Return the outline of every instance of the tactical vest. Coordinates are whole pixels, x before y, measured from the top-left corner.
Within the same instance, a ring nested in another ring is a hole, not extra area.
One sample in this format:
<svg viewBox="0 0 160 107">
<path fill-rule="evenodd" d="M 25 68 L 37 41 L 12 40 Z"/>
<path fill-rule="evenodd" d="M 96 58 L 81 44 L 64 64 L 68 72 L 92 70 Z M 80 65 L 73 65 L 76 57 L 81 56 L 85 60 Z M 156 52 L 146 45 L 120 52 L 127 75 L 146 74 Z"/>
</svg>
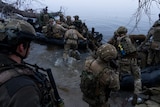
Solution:
<svg viewBox="0 0 160 107">
<path fill-rule="evenodd" d="M 130 54 L 136 52 L 136 49 L 132 43 L 129 37 L 125 36 L 123 37 L 122 37 L 119 43 L 119 45 L 122 47 L 118 50 L 122 51 L 124 52 L 121 52 L 121 54 L 122 56 Z"/>
<path fill-rule="evenodd" d="M 52 99 L 53 97 L 51 92 L 52 90 L 51 86 L 46 77 L 46 75 L 39 72 L 33 72 L 33 74 L 29 71 L 33 71 L 33 69 L 28 67 L 27 66 L 22 64 L 18 64 L 15 62 L 14 62 L 8 58 L 3 55 L 0 54 L 0 75 L 4 74 L 3 75 L 4 78 L 1 78 L 0 81 L 0 86 L 2 85 L 6 85 L 8 92 L 11 98 L 20 88 L 30 85 L 37 87 L 40 91 L 42 98 L 40 98 L 41 100 L 41 107 L 54 107 L 54 103 Z M 13 85 L 13 84 L 17 84 L 18 85 Z"/>
</svg>

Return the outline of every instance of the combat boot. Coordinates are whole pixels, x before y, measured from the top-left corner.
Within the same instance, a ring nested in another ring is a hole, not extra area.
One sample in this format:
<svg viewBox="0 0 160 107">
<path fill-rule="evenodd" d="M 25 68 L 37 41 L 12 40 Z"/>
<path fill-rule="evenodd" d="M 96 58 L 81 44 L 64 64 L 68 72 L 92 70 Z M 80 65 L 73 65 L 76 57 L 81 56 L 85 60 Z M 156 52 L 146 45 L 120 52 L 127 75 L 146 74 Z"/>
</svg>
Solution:
<svg viewBox="0 0 160 107">
<path fill-rule="evenodd" d="M 144 101 L 142 98 L 135 94 L 134 94 L 132 98 L 131 99 L 131 103 L 134 107 L 136 104 L 142 104 Z"/>
</svg>

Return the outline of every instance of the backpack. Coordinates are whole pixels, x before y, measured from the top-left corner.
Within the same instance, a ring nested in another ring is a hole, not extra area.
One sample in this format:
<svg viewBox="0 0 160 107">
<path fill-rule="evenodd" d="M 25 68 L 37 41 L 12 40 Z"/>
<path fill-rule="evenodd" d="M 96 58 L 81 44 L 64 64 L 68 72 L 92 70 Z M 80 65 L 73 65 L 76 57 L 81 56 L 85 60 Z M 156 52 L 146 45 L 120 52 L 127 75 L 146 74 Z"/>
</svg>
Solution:
<svg viewBox="0 0 160 107">
<path fill-rule="evenodd" d="M 81 76 L 80 74 L 81 79 L 80 88 L 83 93 L 83 94 L 89 98 L 94 98 L 95 97 L 96 89 L 98 85 L 98 76 L 94 75 L 92 72 L 88 72 L 84 70 L 84 72 L 83 70 Z"/>
</svg>

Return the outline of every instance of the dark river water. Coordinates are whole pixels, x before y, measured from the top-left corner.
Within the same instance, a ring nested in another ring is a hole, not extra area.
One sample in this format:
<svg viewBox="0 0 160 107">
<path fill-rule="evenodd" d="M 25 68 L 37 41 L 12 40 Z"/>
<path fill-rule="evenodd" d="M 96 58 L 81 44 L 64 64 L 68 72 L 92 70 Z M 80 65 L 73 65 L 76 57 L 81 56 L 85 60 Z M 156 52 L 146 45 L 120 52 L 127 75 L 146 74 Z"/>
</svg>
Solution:
<svg viewBox="0 0 160 107">
<path fill-rule="evenodd" d="M 64 63 L 62 59 L 63 49 L 64 48 L 53 45 L 49 45 L 38 43 L 32 43 L 31 47 L 31 51 L 29 56 L 26 60 L 26 62 L 28 62 L 32 64 L 36 64 L 44 68 L 51 68 L 54 77 L 57 85 L 58 90 L 63 100 L 64 98 L 65 107 L 88 107 L 88 104 L 83 101 L 82 98 L 82 94 L 80 90 L 79 83 L 80 85 L 80 76 L 82 69 L 83 71 L 84 62 L 85 58 L 91 54 L 87 52 L 82 50 L 80 51 L 81 55 L 81 60 L 78 61 L 72 58 L 69 58 L 68 62 Z M 95 27 L 95 30 L 103 34 L 104 38 L 103 37 L 103 42 L 106 42 L 112 36 L 114 31 L 121 25 L 125 25 L 129 30 L 130 32 L 134 24 L 126 24 L 129 23 L 125 21 L 121 21 L 122 19 L 113 18 L 97 19 L 91 19 L 91 17 L 89 21 L 89 18 L 87 22 L 86 22 L 89 27 L 90 30 L 92 28 L 90 27 Z M 111 107 L 131 107 L 127 101 L 130 96 L 130 92 L 120 92 L 116 93 L 112 93 L 111 98 Z M 147 21 L 142 21 L 143 24 L 140 23 L 140 30 L 132 32 L 137 34 L 141 33 L 145 34 L 149 28 L 149 23 L 148 25 Z M 96 22 L 94 21 L 97 20 Z"/>
</svg>

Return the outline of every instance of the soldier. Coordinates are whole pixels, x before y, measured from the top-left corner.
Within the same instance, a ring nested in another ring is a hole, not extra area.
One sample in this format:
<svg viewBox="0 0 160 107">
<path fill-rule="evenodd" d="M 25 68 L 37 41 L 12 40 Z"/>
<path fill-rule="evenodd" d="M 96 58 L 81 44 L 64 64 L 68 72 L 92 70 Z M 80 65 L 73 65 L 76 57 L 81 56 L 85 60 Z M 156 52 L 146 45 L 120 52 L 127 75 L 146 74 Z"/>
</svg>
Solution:
<svg viewBox="0 0 160 107">
<path fill-rule="evenodd" d="M 27 21 L 13 19 L 7 22 L 6 23 L 0 30 L 0 60 L 0 106 L 3 107 L 54 107 L 54 98 L 53 94 L 51 90 L 53 90 L 51 87 L 50 83 L 47 78 L 45 74 L 38 72 L 37 72 L 32 68 L 27 65 L 26 64 L 23 60 L 27 57 L 28 57 L 30 49 L 30 44 L 34 37 L 35 37 L 36 33 L 33 27 L 33 26 L 26 22 Z"/>
<path fill-rule="evenodd" d="M 152 26 L 148 32 L 147 36 L 145 40 L 138 48 L 138 50 L 141 50 L 142 49 L 144 45 L 148 43 L 150 46 L 150 48 L 148 50 L 148 55 L 147 62 L 148 66 L 150 66 L 160 64 L 160 34 L 159 36 L 160 32 L 160 20 L 159 20 L 155 22 L 153 26 L 153 28 Z"/>
<path fill-rule="evenodd" d="M 73 25 L 73 20 L 72 22 L 71 16 L 66 16 L 66 24 L 69 26 Z"/>
<path fill-rule="evenodd" d="M 46 26 L 47 25 L 50 18 L 52 18 L 52 17 L 48 12 L 48 7 L 44 8 L 41 14 L 39 20 L 38 18 L 40 26 L 41 27 Z"/>
<path fill-rule="evenodd" d="M 118 36 L 117 29 L 114 33 L 113 37 L 106 43 L 109 43 L 113 45 L 117 48 L 117 38 Z"/>
<path fill-rule="evenodd" d="M 123 27 L 124 26 L 120 26 L 117 30 L 118 31 L 116 31 L 118 35 L 117 36 L 117 46 L 115 47 L 119 47 L 116 49 L 119 51 L 118 60 L 119 64 L 120 68 L 119 66 L 119 71 L 122 73 L 131 73 L 133 75 L 134 79 L 134 93 L 132 103 L 134 106 L 137 102 L 137 100 L 142 90 L 141 75 L 140 68 L 137 64 L 137 52 L 135 47 L 132 43 L 130 37 L 126 35 L 127 33 L 127 28 Z"/>
<path fill-rule="evenodd" d="M 54 19 L 50 19 L 48 24 L 47 25 L 46 36 L 48 37 L 59 38 L 63 38 L 65 33 L 68 29 L 64 28 L 63 26 L 58 23 L 60 21 L 56 21 L 56 23 L 54 23 Z"/>
<path fill-rule="evenodd" d="M 69 56 L 69 52 L 71 49 L 71 56 L 79 60 L 80 58 L 79 53 L 77 49 L 78 49 L 78 39 L 81 39 L 86 40 L 86 38 L 82 37 L 84 36 L 80 34 L 75 28 L 75 26 L 70 26 L 70 29 L 66 31 L 64 38 L 65 40 L 64 49 L 63 58 L 65 62 Z"/>
<path fill-rule="evenodd" d="M 89 104 L 89 107 L 109 107 L 108 98 L 109 100 L 110 92 L 113 91 L 118 91 L 120 87 L 119 82 L 119 74 L 116 69 L 117 67 L 117 66 L 113 61 L 117 56 L 117 51 L 115 47 L 112 45 L 107 43 L 100 46 L 97 51 L 97 57 L 88 57 L 85 62 L 84 69 L 82 72 L 81 77 L 80 75 L 81 79 L 80 87 L 83 94 L 83 100 Z"/>
<path fill-rule="evenodd" d="M 59 14 L 59 21 L 62 23 L 66 23 L 66 20 L 63 14 L 61 14 L 63 13 Z"/>
<path fill-rule="evenodd" d="M 82 28 L 83 24 L 81 20 L 80 20 L 78 15 L 75 15 L 74 17 L 75 21 L 74 19 L 73 24 L 76 28 L 77 31 L 78 29 L 78 32 L 82 34 L 83 30 Z"/>
</svg>

